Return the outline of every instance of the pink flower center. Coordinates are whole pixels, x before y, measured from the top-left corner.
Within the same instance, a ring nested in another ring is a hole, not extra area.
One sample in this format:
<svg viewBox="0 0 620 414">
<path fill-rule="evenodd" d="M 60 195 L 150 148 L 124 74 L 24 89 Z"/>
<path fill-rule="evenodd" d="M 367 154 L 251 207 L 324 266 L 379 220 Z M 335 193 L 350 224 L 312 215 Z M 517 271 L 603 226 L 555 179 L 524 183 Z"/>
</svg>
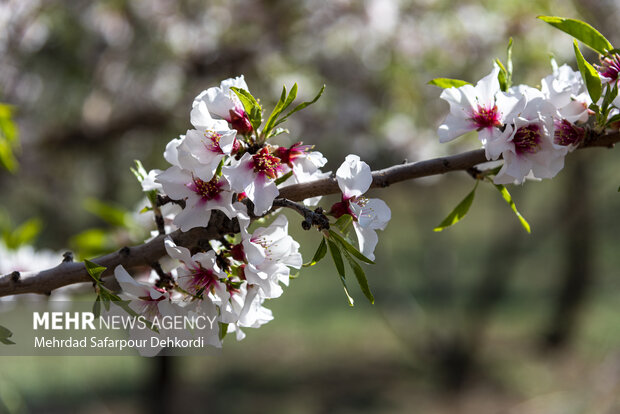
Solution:
<svg viewBox="0 0 620 414">
<path fill-rule="evenodd" d="M 601 75 L 605 77 L 610 78 L 612 83 L 617 81 L 619 77 L 620 71 L 620 55 L 615 53 L 615 54 L 605 57 L 601 59 L 601 65 L 595 65 L 597 70 Z"/>
<path fill-rule="evenodd" d="M 192 276 L 191 280 L 190 285 L 194 290 L 197 293 L 201 291 L 206 292 L 210 291 L 213 288 L 219 283 L 219 278 L 214 274 L 212 270 L 203 268 L 202 266 L 190 269 Z"/>
<path fill-rule="evenodd" d="M 294 144 L 289 148 L 281 147 L 276 148 L 275 154 L 280 158 L 282 164 L 288 164 L 292 169 L 292 162 L 296 159 L 306 154 L 308 150 L 313 147 L 310 145 L 302 145 L 302 142 L 298 142 Z"/>
<path fill-rule="evenodd" d="M 281 169 L 280 159 L 270 154 L 267 148 L 263 147 L 258 153 L 252 156 L 253 165 L 255 173 L 263 173 L 269 177 L 275 179 L 279 170 Z"/>
<path fill-rule="evenodd" d="M 491 107 L 487 107 L 479 105 L 477 109 L 472 115 L 471 119 L 477 127 L 479 129 L 494 127 L 500 127 L 502 124 L 500 120 L 500 114 L 496 104 Z"/>
<path fill-rule="evenodd" d="M 219 181 L 218 177 L 214 177 L 209 181 L 204 181 L 198 178 L 193 177 L 193 181 L 186 186 L 200 196 L 203 202 L 215 199 L 219 199 L 220 194 L 223 190 L 224 183 L 223 181 Z"/>
<path fill-rule="evenodd" d="M 224 154 L 219 144 L 221 138 L 221 134 L 211 130 L 207 130 L 204 135 L 208 140 L 204 143 L 206 148 L 211 152 L 219 154 Z"/>
<path fill-rule="evenodd" d="M 584 138 L 586 133 L 585 129 L 577 126 L 571 123 L 567 119 L 562 119 L 562 121 L 555 121 L 554 142 L 559 145 L 565 146 L 572 145 L 578 145 Z"/>
<path fill-rule="evenodd" d="M 538 152 L 541 146 L 541 141 L 540 126 L 536 124 L 532 124 L 518 128 L 514 136 L 513 141 L 517 155 L 522 155 L 526 153 L 532 154 Z"/>
<path fill-rule="evenodd" d="M 341 202 L 338 202 L 333 205 L 330 210 L 330 214 L 337 219 L 345 214 L 349 214 L 355 222 L 359 219 L 351 207 L 351 203 L 355 203 L 362 207 L 366 204 L 368 200 L 363 197 L 353 197 L 347 198 L 343 195 Z"/>
</svg>

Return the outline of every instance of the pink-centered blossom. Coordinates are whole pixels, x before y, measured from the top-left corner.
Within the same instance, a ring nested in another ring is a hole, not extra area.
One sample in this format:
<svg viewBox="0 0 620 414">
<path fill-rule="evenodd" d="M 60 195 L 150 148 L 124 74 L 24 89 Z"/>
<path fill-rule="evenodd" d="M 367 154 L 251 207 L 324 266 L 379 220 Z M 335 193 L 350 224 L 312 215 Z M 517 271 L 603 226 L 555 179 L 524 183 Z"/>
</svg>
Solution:
<svg viewBox="0 0 620 414">
<path fill-rule="evenodd" d="M 501 133 L 500 128 L 505 124 L 505 115 L 514 109 L 520 99 L 501 92 L 498 77 L 499 70 L 496 66 L 491 73 L 483 78 L 474 86 L 469 84 L 458 88 L 448 88 L 443 91 L 440 98 L 446 100 L 450 106 L 450 112 L 437 131 L 441 142 L 448 142 L 470 131 L 478 131 L 478 136 L 483 145 L 492 140 Z"/>
<path fill-rule="evenodd" d="M 353 219 L 353 226 L 358 240 L 360 252 L 370 259 L 374 261 L 374 251 L 379 239 L 375 230 L 384 230 L 391 217 L 391 211 L 385 202 L 379 199 L 368 199 L 362 196 L 370 187 L 372 180 L 371 168 L 356 155 L 351 154 L 346 157 L 343 163 L 336 172 L 337 181 L 342 193 L 342 201 L 337 203 L 332 206 L 330 213 L 337 218 L 348 213 Z"/>
</svg>

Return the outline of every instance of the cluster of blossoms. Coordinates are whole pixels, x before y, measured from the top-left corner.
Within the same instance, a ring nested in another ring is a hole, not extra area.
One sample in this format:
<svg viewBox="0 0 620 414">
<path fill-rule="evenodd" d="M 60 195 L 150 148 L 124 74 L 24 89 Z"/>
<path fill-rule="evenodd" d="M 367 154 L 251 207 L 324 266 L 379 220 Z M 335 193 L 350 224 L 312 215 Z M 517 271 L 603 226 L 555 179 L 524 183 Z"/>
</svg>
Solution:
<svg viewBox="0 0 620 414">
<path fill-rule="evenodd" d="M 273 206 L 281 188 L 293 184 L 304 183 L 328 177 L 332 173 L 320 171 L 327 161 L 322 154 L 299 142 L 287 147 L 269 144 L 267 140 L 276 133 L 260 129 L 241 100 L 248 88 L 242 76 L 223 81 L 219 87 L 210 88 L 196 97 L 193 103 L 190 118 L 193 128 L 166 146 L 164 158 L 172 165 L 164 171 L 153 170 L 143 176 L 142 184 L 144 191 L 168 197 L 169 203 L 161 206 L 165 234 L 178 230 L 185 232 L 198 227 L 208 227 L 214 214 L 239 222 L 238 234 L 225 234 L 191 251 L 185 247 L 176 245 L 170 235 L 164 239 L 165 248 L 170 260 L 161 262 L 168 272 L 153 273 L 148 282 L 138 282 L 120 266 L 115 269 L 115 276 L 123 290 L 121 297 L 130 301 L 131 310 L 148 318 L 169 315 L 203 315 L 216 323 L 204 331 L 186 332 L 189 336 L 202 336 L 207 344 L 219 347 L 225 334 L 234 332 L 239 340 L 245 336 L 243 329 L 259 327 L 273 319 L 271 311 L 263 306 L 265 301 L 282 296 L 284 286 L 288 285 L 292 269 L 300 269 L 303 263 L 298 243 L 288 234 L 288 218 L 280 214 L 267 226 L 250 229 L 251 221 L 280 211 Z M 361 252 L 371 260 L 377 241 L 376 230 L 385 228 L 390 218 L 390 210 L 383 201 L 361 197 L 371 186 L 372 177 L 370 167 L 356 156 L 350 155 L 338 170 L 336 176 L 343 194 L 342 201 L 335 204 L 327 214 L 337 220 L 347 213 L 351 217 Z M 303 201 L 306 206 L 315 206 L 320 200 L 320 196 Z M 159 349 L 140 349 L 143 354 L 155 354 Z M 153 335 L 153 332 L 131 332 L 134 336 Z M 156 335 L 164 336 L 173 334 L 160 329 Z M 319 228 L 328 237 L 327 228 Z M 319 207 L 315 214 L 325 214 Z"/>
<path fill-rule="evenodd" d="M 450 104 L 450 112 L 438 130 L 440 142 L 448 142 L 470 131 L 477 131 L 488 160 L 496 160 L 502 157 L 505 163 L 494 179 L 495 184 L 523 183 L 526 178 L 552 178 L 563 168 L 565 156 L 579 146 L 585 138 L 591 117 L 594 113 L 591 109 L 592 101 L 580 72 L 574 71 L 567 65 L 558 66 L 553 62 L 553 73 L 542 79 L 540 89 L 525 85 L 521 85 L 505 88 L 500 87 L 500 68 L 495 66 L 491 73 L 483 78 L 474 86 L 469 84 L 456 88 L 445 89 L 440 96 Z M 602 64 L 597 68 L 609 94 L 617 81 L 620 67 L 618 54 L 601 59 Z M 612 103 L 610 115 L 618 114 L 620 99 L 616 97 Z M 604 105 L 604 96 L 595 103 L 598 108 Z"/>
</svg>

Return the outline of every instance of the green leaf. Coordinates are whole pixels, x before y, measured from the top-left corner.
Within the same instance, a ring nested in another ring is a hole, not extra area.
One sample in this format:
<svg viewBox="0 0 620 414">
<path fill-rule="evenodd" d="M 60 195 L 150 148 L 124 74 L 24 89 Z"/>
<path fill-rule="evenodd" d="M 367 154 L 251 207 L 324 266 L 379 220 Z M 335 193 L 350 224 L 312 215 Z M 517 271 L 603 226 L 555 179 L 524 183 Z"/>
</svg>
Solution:
<svg viewBox="0 0 620 414">
<path fill-rule="evenodd" d="M 246 90 L 241 88 L 231 87 L 231 89 L 239 98 L 248 116 L 254 130 L 256 132 L 262 123 L 262 108 L 255 98 Z"/>
<path fill-rule="evenodd" d="M 354 306 L 354 299 L 350 296 L 347 285 L 346 285 L 344 264 L 342 258 L 341 253 L 338 247 L 332 240 L 328 240 L 329 250 L 335 264 L 349 304 L 350 306 Z"/>
<path fill-rule="evenodd" d="M 293 173 L 292 169 L 291 171 L 276 179 L 275 182 L 276 186 L 277 186 L 283 183 L 294 174 Z"/>
<path fill-rule="evenodd" d="M 519 220 L 524 229 L 529 233 L 531 233 L 531 229 L 529 224 L 523 216 L 519 213 L 513 200 L 510 194 L 504 185 L 499 185 L 493 184 L 497 190 L 501 193 L 503 198 L 508 204 Z"/>
<path fill-rule="evenodd" d="M 95 282 L 100 283 L 101 279 L 100 280 L 101 275 L 106 269 L 106 267 L 100 266 L 97 264 L 88 260 L 85 260 L 84 262 L 88 273 L 95 281 Z"/>
<path fill-rule="evenodd" d="M 495 59 L 495 62 L 498 66 L 500 70 L 498 74 L 498 80 L 500 85 L 500 89 L 505 92 L 511 87 L 512 83 L 512 73 L 513 69 L 512 60 L 512 51 L 513 41 L 511 37 L 507 49 L 507 64 L 505 67 L 499 59 Z"/>
<path fill-rule="evenodd" d="M 18 131 L 16 125 L 13 120 L 13 110 L 12 106 L 5 104 L 0 104 L 0 164 L 8 171 L 12 173 L 17 170 L 18 164 L 14 152 L 19 148 Z"/>
<path fill-rule="evenodd" d="M 584 22 L 579 20 L 554 16 L 538 16 L 538 19 L 542 20 L 581 41 L 586 45 L 601 54 L 605 54 L 608 51 L 613 49 L 613 47 L 609 41 L 599 32 L 590 25 Z"/>
<path fill-rule="evenodd" d="M 97 297 L 93 305 L 93 313 L 95 318 L 99 318 L 101 314 L 101 298 L 98 294 Z"/>
<path fill-rule="evenodd" d="M 374 304 L 374 297 L 369 287 L 365 273 L 363 269 L 353 258 L 345 249 L 344 255 L 353 271 L 355 275 L 361 290 L 364 294 L 371 304 Z"/>
<path fill-rule="evenodd" d="M 9 339 L 7 339 L 14 335 L 13 334 L 10 330 L 5 327 L 0 325 L 0 342 L 6 345 L 12 345 L 16 343 L 14 342 Z"/>
<path fill-rule="evenodd" d="M 613 116 L 608 120 L 606 125 L 608 126 L 616 122 L 620 122 L 620 114 L 617 114 Z"/>
<path fill-rule="evenodd" d="M 117 247 L 115 243 L 107 231 L 99 228 L 92 228 L 84 231 L 72 237 L 69 243 L 71 247 L 76 253 L 77 257 L 92 257 L 111 252 Z"/>
<path fill-rule="evenodd" d="M 130 170 L 134 175 L 140 184 L 148 175 L 148 173 L 145 169 L 142 164 L 140 160 L 134 160 L 135 165 L 136 163 L 136 168 L 130 167 Z"/>
<path fill-rule="evenodd" d="M 321 260 L 323 259 L 326 254 L 327 250 L 327 246 L 325 238 L 322 238 L 321 242 L 318 247 L 311 261 L 311 262 L 303 264 L 303 267 L 308 267 L 313 266 Z"/>
<path fill-rule="evenodd" d="M 329 235 L 335 239 L 343 248 L 358 259 L 369 264 L 375 264 L 375 262 L 371 260 L 364 255 L 345 239 L 343 237 L 331 230 L 329 230 Z"/>
<path fill-rule="evenodd" d="M 298 86 L 296 82 L 287 96 L 286 92 L 286 88 L 287 87 L 283 86 L 283 90 L 280 99 L 274 108 L 271 114 L 266 122 L 263 133 L 267 139 L 272 136 L 271 132 L 275 124 L 278 117 L 285 109 L 289 107 L 296 97 L 297 96 Z"/>
<path fill-rule="evenodd" d="M 218 334 L 220 341 L 224 339 L 226 337 L 228 328 L 228 323 L 226 323 L 218 322 L 219 326 L 219 334 Z"/>
<path fill-rule="evenodd" d="M 42 223 L 40 219 L 35 218 L 28 220 L 22 224 L 16 229 L 11 232 L 6 230 L 3 238 L 7 247 L 10 249 L 16 249 L 24 245 L 31 244 L 41 231 Z"/>
<path fill-rule="evenodd" d="M 429 85 L 432 85 L 445 89 L 456 87 L 455 88 L 461 87 L 465 85 L 471 85 L 471 83 L 462 80 L 446 78 L 435 78 L 428 82 Z"/>
<path fill-rule="evenodd" d="M 574 50 L 580 72 L 586 84 L 587 90 L 594 104 L 600 99 L 602 91 L 602 84 L 598 73 L 592 65 L 585 60 L 579 48 L 576 40 L 574 40 Z"/>
<path fill-rule="evenodd" d="M 345 235 L 347 235 L 353 220 L 352 216 L 348 214 L 344 214 L 335 222 L 335 226 Z"/>
<path fill-rule="evenodd" d="M 84 208 L 89 212 L 93 214 L 109 224 L 118 227 L 128 227 L 131 221 L 130 213 L 120 207 L 112 205 L 113 204 L 103 202 L 93 198 L 89 198 L 84 201 Z"/>
<path fill-rule="evenodd" d="M 460 221 L 468 212 L 472 204 L 478 184 L 478 180 L 473 189 L 452 211 L 433 231 L 438 232 L 445 230 L 444 229 L 453 225 Z"/>
<path fill-rule="evenodd" d="M 281 124 L 282 123 L 290 116 L 294 113 L 299 111 L 315 103 L 322 95 L 326 87 L 324 84 L 316 96 L 310 101 L 304 102 L 296 106 L 293 110 L 289 111 L 286 115 L 278 120 L 273 126 L 274 127 Z"/>
</svg>

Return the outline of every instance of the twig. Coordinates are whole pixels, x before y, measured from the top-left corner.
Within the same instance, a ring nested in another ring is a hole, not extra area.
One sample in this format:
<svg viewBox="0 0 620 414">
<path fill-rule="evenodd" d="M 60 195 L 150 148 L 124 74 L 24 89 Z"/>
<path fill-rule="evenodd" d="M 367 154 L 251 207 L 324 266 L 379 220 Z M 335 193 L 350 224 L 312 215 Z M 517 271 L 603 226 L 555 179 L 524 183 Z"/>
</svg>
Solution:
<svg viewBox="0 0 620 414">
<path fill-rule="evenodd" d="M 76 283 L 87 282 L 91 280 L 82 262 L 64 262 L 56 267 L 38 272 L 21 273 L 19 279 L 10 274 L 0 277 L 0 297 L 17 294 L 30 293 L 49 294 L 52 290 Z M 451 156 L 438 158 L 414 163 L 401 164 L 373 172 L 372 187 L 386 187 L 397 182 L 459 170 L 466 170 L 486 161 L 484 150 L 475 150 Z M 116 252 L 91 260 L 107 269 L 103 276 L 111 274 L 116 266 L 121 265 L 127 268 L 150 265 L 165 255 L 164 234 L 148 242 L 131 248 L 126 247 Z M 214 211 L 208 228 L 195 228 L 187 232 L 176 231 L 170 235 L 176 244 L 190 248 L 197 246 L 205 241 L 219 238 L 223 235 L 240 232 L 237 220 L 229 220 L 220 212 Z M 299 201 L 316 196 L 340 193 L 339 187 L 334 177 L 307 183 L 291 185 L 280 189 L 279 198 L 275 204 L 282 203 L 297 210 L 299 205 L 293 203 L 289 205 L 288 201 Z M 596 147 L 611 147 L 620 140 L 620 132 L 590 137 L 579 148 Z M 301 213 L 306 217 L 305 212 L 302 208 Z"/>
</svg>

